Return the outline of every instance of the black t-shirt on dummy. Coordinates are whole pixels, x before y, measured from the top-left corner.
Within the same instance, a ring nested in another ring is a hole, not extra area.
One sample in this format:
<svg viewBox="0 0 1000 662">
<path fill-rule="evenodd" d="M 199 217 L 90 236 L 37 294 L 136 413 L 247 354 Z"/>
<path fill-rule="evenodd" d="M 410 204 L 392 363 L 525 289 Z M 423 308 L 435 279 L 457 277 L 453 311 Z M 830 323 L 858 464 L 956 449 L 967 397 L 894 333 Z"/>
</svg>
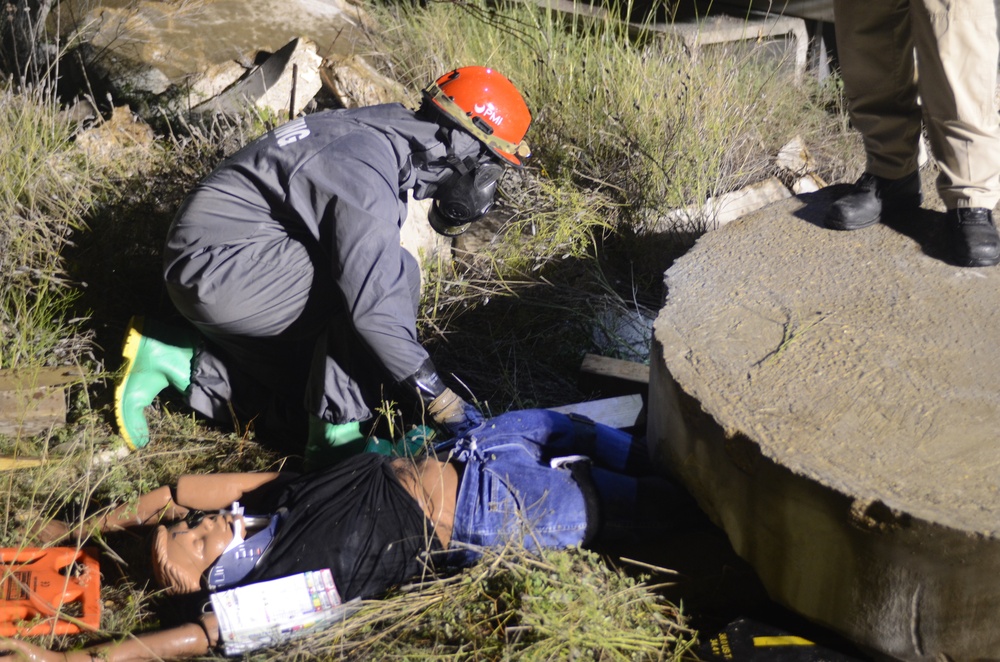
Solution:
<svg viewBox="0 0 1000 662">
<path fill-rule="evenodd" d="M 240 499 L 249 512 L 272 513 L 284 507 L 286 516 L 264 555 L 241 584 L 255 583 L 308 571 L 330 568 L 342 600 L 377 597 L 391 587 L 418 578 L 427 572 L 430 554 L 442 550 L 421 507 L 399 482 L 388 457 L 366 453 L 346 460 L 331 468 L 307 474 L 283 476 Z"/>
</svg>

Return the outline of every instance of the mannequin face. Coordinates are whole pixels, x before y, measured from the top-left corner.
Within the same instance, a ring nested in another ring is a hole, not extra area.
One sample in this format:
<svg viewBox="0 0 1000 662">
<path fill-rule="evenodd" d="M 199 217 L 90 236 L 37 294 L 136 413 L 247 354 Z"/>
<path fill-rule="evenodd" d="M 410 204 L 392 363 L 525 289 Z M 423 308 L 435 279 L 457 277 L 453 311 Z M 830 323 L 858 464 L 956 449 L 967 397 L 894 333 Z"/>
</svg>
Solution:
<svg viewBox="0 0 1000 662">
<path fill-rule="evenodd" d="M 207 514 L 196 526 L 191 527 L 185 522 L 181 522 L 169 528 L 166 548 L 168 561 L 180 572 L 190 577 L 194 584 L 198 584 L 202 575 L 220 556 L 234 537 L 233 516 L 228 514 Z"/>
</svg>

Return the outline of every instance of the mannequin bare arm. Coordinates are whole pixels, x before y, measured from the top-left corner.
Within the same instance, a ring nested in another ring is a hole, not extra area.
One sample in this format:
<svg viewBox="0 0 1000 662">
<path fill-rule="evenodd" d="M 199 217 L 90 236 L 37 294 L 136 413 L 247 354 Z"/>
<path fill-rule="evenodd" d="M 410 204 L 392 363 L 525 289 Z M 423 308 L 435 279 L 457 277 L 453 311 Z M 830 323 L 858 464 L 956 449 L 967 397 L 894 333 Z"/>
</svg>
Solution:
<svg viewBox="0 0 1000 662">
<path fill-rule="evenodd" d="M 140 496 L 135 503 L 124 504 L 89 518 L 74 530 L 67 523 L 56 521 L 49 522 L 33 533 L 43 543 L 56 542 L 72 535 L 82 539 L 96 532 L 115 531 L 135 526 L 148 526 L 163 520 L 172 520 L 184 517 L 190 509 L 215 510 L 227 507 L 247 492 L 275 479 L 279 474 L 273 472 L 194 475 L 180 476 L 176 488 L 162 486 Z"/>
<path fill-rule="evenodd" d="M 227 507 L 234 501 L 239 500 L 245 493 L 257 488 L 277 478 L 279 474 L 274 472 L 254 473 L 204 474 L 192 474 L 181 476 L 178 480 L 176 490 L 176 501 L 178 505 L 198 510 L 215 510 Z"/>
<path fill-rule="evenodd" d="M 163 520 L 180 519 L 191 509 L 202 510 L 217 510 L 227 507 L 246 493 L 276 478 L 279 474 L 271 472 L 252 473 L 187 474 L 180 477 L 175 488 L 163 486 L 141 496 L 137 503 L 120 505 L 98 519 L 100 532 L 114 531 L 133 526 L 151 525 Z"/>
<path fill-rule="evenodd" d="M 166 630 L 136 636 L 121 641 L 92 647 L 83 650 L 64 653 L 52 651 L 15 639 L 0 639 L 0 661 L 61 662 L 134 662 L 181 658 L 207 654 L 218 641 L 218 623 L 214 614 L 202 615 L 200 623 L 194 622 Z"/>
</svg>

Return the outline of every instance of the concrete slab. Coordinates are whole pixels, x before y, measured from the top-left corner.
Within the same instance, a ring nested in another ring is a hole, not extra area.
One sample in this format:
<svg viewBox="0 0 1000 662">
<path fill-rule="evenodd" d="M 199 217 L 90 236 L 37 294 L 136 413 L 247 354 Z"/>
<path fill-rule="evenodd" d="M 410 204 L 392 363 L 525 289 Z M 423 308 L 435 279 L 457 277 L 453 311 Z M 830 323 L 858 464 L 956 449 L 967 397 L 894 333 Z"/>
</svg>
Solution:
<svg viewBox="0 0 1000 662">
<path fill-rule="evenodd" d="M 1000 406 L 1000 269 L 963 269 L 944 260 L 943 214 L 924 210 L 900 221 L 852 233 L 829 232 L 819 223 L 835 191 L 828 189 L 780 202 L 708 234 L 666 273 L 667 297 L 655 323 L 647 431 L 658 463 L 679 477 L 729 537 L 735 550 L 753 566 L 773 599 L 861 644 L 878 656 L 909 660 L 1000 660 L 1000 441 L 997 434 Z"/>
</svg>

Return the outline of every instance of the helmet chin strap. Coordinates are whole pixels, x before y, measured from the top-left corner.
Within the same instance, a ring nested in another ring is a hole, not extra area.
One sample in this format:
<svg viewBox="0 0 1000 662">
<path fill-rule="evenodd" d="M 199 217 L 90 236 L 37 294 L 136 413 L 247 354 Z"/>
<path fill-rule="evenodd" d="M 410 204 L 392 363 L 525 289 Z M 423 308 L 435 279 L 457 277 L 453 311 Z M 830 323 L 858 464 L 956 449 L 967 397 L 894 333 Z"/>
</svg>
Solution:
<svg viewBox="0 0 1000 662">
<path fill-rule="evenodd" d="M 450 184 L 459 178 L 473 171 L 479 164 L 480 149 L 475 155 L 471 154 L 460 158 L 455 147 L 457 141 L 466 137 L 478 144 L 475 138 L 468 136 L 458 128 L 441 126 L 440 130 L 446 134 L 441 142 L 446 148 L 446 155 L 432 161 L 426 160 L 426 154 L 416 161 L 411 157 L 400 172 L 400 185 L 407 180 L 414 169 L 432 176 L 436 169 L 451 169 L 450 173 L 442 171 L 435 181 L 418 177 L 418 181 L 415 187 L 418 199 L 431 198 L 439 194 L 442 187 Z"/>
<path fill-rule="evenodd" d="M 476 168 L 479 163 L 478 154 L 474 156 L 470 154 L 463 158 L 459 158 L 456 152 L 455 146 L 457 129 L 453 128 L 448 128 L 447 155 L 445 158 L 446 163 L 457 172 L 459 176 L 464 176 Z"/>
</svg>

